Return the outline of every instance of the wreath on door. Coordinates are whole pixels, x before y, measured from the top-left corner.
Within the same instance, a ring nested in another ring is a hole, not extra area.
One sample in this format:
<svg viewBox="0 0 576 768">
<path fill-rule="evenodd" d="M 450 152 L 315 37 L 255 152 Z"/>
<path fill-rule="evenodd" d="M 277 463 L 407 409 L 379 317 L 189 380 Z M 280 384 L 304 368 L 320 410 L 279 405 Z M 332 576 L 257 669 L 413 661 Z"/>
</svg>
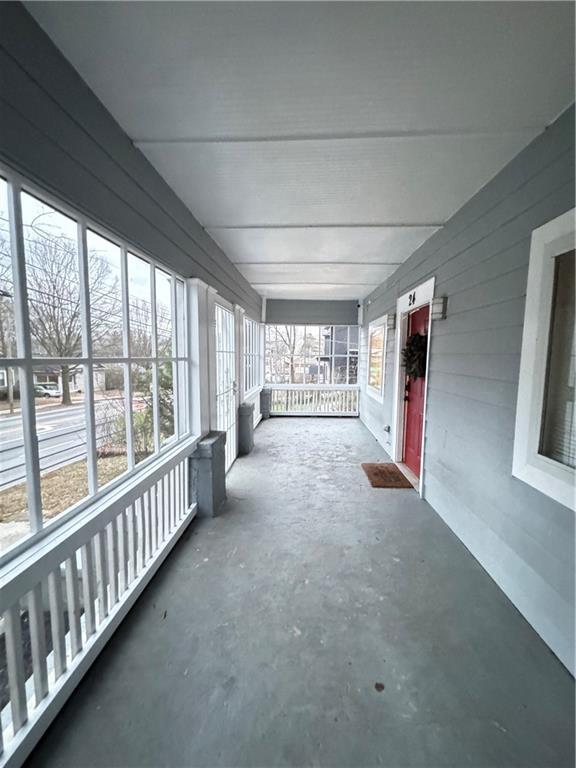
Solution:
<svg viewBox="0 0 576 768">
<path fill-rule="evenodd" d="M 417 379 L 425 376 L 426 370 L 427 348 L 428 339 L 427 335 L 423 335 L 416 333 L 408 337 L 405 348 L 402 351 L 404 365 L 407 376 L 412 379 Z"/>
</svg>

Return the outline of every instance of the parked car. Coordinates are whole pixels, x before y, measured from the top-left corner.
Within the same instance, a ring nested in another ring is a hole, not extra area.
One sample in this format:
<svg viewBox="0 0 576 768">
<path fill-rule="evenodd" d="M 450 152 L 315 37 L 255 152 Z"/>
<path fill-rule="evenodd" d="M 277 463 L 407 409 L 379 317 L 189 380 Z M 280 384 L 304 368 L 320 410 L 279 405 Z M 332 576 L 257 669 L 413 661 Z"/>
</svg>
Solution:
<svg viewBox="0 0 576 768">
<path fill-rule="evenodd" d="M 38 384 L 34 386 L 35 397 L 54 398 L 60 397 L 61 393 L 58 388 L 57 384 L 53 383 L 46 383 L 42 384 Z"/>
</svg>

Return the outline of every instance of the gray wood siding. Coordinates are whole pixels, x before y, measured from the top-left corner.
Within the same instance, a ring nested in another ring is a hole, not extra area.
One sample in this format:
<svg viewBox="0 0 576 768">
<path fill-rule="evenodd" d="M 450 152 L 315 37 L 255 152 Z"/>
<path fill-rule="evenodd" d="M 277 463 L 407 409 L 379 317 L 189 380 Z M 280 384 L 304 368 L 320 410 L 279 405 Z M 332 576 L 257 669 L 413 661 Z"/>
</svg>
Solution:
<svg viewBox="0 0 576 768">
<path fill-rule="evenodd" d="M 515 414 L 531 231 L 574 206 L 574 111 L 572 107 L 521 153 L 418 250 L 364 302 L 365 322 L 395 310 L 397 298 L 429 277 L 436 276 L 436 295 L 448 296 L 447 320 L 433 322 L 432 330 L 424 466 L 424 496 L 469 549 L 560 659 L 574 672 L 574 513 L 511 475 Z M 383 427 L 392 421 L 394 334 L 388 334 L 385 400 L 382 405 L 361 392 L 361 418 L 386 449 L 391 447 Z"/>
<path fill-rule="evenodd" d="M 266 303 L 266 322 L 275 324 L 306 323 L 310 324 L 343 325 L 356 325 L 358 321 L 358 302 L 342 300 L 286 300 L 268 299 Z"/>
<path fill-rule="evenodd" d="M 73 68 L 19 3 L 0 3 L 0 158 L 55 195 L 187 277 L 197 277 L 216 288 L 223 297 L 246 308 L 256 317 L 260 317 L 262 300 L 123 131 Z"/>
</svg>

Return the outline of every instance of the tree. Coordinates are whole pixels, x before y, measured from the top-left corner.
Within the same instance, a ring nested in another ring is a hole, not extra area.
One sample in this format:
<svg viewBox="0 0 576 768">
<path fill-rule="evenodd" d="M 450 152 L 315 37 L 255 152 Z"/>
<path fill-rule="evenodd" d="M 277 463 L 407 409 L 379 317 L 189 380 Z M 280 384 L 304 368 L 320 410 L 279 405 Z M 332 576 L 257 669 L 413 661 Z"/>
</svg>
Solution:
<svg viewBox="0 0 576 768">
<path fill-rule="evenodd" d="M 313 326 L 307 327 L 302 333 L 298 333 L 298 327 L 293 325 L 268 326 L 266 357 L 269 375 L 273 379 L 278 383 L 306 383 L 296 381 L 296 363 L 299 359 L 303 363 L 319 362 L 320 349 L 318 343 L 318 333 L 308 332 Z M 288 382 L 284 382 L 286 375 L 286 367 L 288 367 Z M 302 375 L 304 379 L 305 374 L 304 369 Z M 318 326 L 313 327 L 317 330 Z"/>
<path fill-rule="evenodd" d="M 14 315 L 12 269 L 10 247 L 7 227 L 8 223 L 7 214 L 0 210 L 0 358 L 8 358 L 16 356 L 16 343 L 14 325 Z M 7 398 L 9 402 L 9 412 L 14 413 L 14 373 L 12 367 L 6 367 L 6 376 Z"/>
<path fill-rule="evenodd" d="M 45 220 L 55 214 L 42 212 L 25 228 L 26 248 L 26 269 L 30 330 L 34 355 L 58 358 L 73 358 L 81 355 L 82 339 L 82 326 L 77 242 L 60 231 L 54 222 Z M 110 265 L 96 252 L 90 251 L 88 261 L 89 281 L 91 292 L 91 310 L 93 343 L 110 333 L 109 317 L 118 314 L 118 298 L 117 279 L 111 272 Z M 61 365 L 62 405 L 71 404 L 70 387 L 70 374 L 77 367 L 73 364 L 66 363 Z"/>
<path fill-rule="evenodd" d="M 154 393 L 152 381 L 152 368 L 150 363 L 134 365 L 132 376 L 132 436 L 135 462 L 138 463 L 154 452 L 154 406 L 153 401 Z M 126 450 L 126 414 L 123 397 L 113 396 L 98 401 L 98 456 L 122 455 Z M 157 366 L 159 439 L 161 444 L 174 435 L 175 423 L 174 412 L 173 363 L 166 361 Z"/>
<path fill-rule="evenodd" d="M 150 303 L 142 299 L 131 297 L 129 308 L 130 332 L 130 349 L 132 357 L 137 358 L 150 358 L 152 354 L 151 308 Z"/>
</svg>

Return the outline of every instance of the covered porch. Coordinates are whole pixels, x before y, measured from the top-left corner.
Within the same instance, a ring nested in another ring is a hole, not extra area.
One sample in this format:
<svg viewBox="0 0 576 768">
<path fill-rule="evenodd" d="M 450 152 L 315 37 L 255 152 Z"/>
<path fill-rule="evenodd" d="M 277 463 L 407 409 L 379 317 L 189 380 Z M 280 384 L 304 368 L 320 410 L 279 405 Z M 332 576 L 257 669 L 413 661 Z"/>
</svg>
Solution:
<svg viewBox="0 0 576 768">
<path fill-rule="evenodd" d="M 372 489 L 359 464 L 388 459 L 379 444 L 358 419 L 274 418 L 259 424 L 253 454 L 238 459 L 228 475 L 228 499 L 223 516 L 193 521 L 170 556 L 73 694 L 29 760 L 28 768 L 184 765 L 197 766 L 352 765 L 423 766 L 566 766 L 573 763 L 573 679 L 499 588 L 435 512 L 414 490 Z"/>
<path fill-rule="evenodd" d="M 165 3 L 0 2 L 0 768 L 106 766 L 396 768 L 572 768 L 574 761 L 576 426 L 576 266 L 574 4 L 566 2 Z M 409 487 L 373 488 L 360 465 L 375 462 L 377 472 Z"/>
</svg>

